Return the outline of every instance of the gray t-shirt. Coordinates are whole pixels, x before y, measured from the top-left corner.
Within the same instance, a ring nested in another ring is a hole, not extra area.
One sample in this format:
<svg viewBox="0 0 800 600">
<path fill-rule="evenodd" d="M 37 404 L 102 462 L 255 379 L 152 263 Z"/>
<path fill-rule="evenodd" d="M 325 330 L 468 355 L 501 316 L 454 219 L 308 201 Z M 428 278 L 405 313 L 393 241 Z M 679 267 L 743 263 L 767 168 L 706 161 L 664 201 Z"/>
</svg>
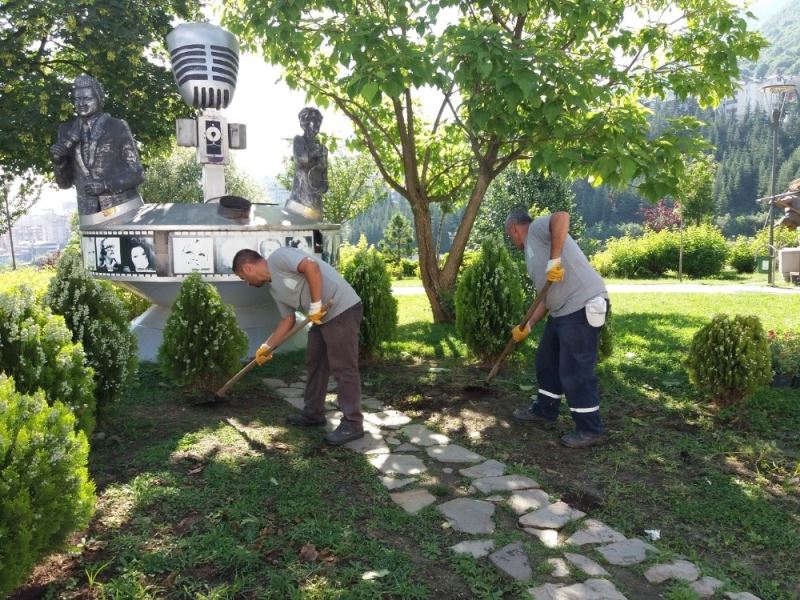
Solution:
<svg viewBox="0 0 800 600">
<path fill-rule="evenodd" d="M 349 308 L 359 303 L 361 299 L 353 289 L 333 267 L 321 260 L 295 248 L 283 247 L 272 252 L 267 259 L 271 277 L 270 292 L 277 305 L 282 317 L 290 316 L 298 309 L 307 314 L 311 303 L 309 288 L 305 276 L 297 270 L 301 261 L 306 258 L 312 259 L 319 265 L 322 278 L 322 291 L 321 298 L 323 305 L 331 300 L 333 302 L 322 321 L 324 323 L 334 318 Z"/>
<path fill-rule="evenodd" d="M 551 285 L 544 302 L 550 314 L 555 317 L 565 316 L 583 308 L 589 300 L 597 296 L 608 298 L 606 287 L 601 277 L 591 265 L 586 257 L 572 237 L 567 235 L 562 251 L 561 260 L 565 272 L 564 279 Z M 550 215 L 534 219 L 529 228 L 524 248 L 527 271 L 537 290 L 541 290 L 546 282 L 546 268 L 550 255 L 551 238 L 549 229 Z"/>
</svg>

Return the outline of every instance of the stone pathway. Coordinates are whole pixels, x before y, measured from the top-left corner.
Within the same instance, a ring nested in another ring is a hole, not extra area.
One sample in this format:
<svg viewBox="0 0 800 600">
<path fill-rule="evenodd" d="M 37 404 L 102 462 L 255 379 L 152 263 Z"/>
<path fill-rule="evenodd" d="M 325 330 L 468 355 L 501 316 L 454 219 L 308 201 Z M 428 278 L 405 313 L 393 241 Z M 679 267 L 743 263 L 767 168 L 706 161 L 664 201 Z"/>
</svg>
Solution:
<svg viewBox="0 0 800 600">
<path fill-rule="evenodd" d="M 432 504 L 442 514 L 447 528 L 476 537 L 452 545 L 451 552 L 470 555 L 477 560 L 488 560 L 494 567 L 508 576 L 531 585 L 527 592 L 534 600 L 627 600 L 615 585 L 615 578 L 600 562 L 607 564 L 620 577 L 620 569 L 646 562 L 659 552 L 656 547 L 638 538 L 629 538 L 562 501 L 555 500 L 532 478 L 507 472 L 506 465 L 451 442 L 448 437 L 415 423 L 402 412 L 384 406 L 376 399 L 364 396 L 363 401 L 365 437 L 344 445 L 348 449 L 363 454 L 375 468 L 378 479 L 387 489 L 392 500 L 409 513 L 414 515 Z M 627 569 L 625 581 L 641 580 L 652 586 L 678 581 L 685 581 L 700 598 L 725 598 L 729 600 L 761 600 L 748 592 L 722 592 L 723 582 L 703 574 L 697 566 L 685 560 L 673 560 L 650 565 L 647 569 Z M 496 549 L 493 537 L 499 527 L 494 517 L 497 505 L 505 504 L 516 516 L 518 528 L 536 539 L 547 548 L 563 550 L 563 557 L 546 559 L 550 574 L 547 582 L 534 580 L 531 560 L 520 541 Z M 449 475 L 455 472 L 472 481 L 467 490 L 453 486 L 451 491 L 455 498 L 436 504 L 439 499 L 427 490 L 419 477 L 438 472 Z M 262 380 L 296 409 L 302 409 L 303 382 L 288 384 L 279 379 L 270 378 Z M 332 381 L 326 401 L 327 430 L 335 429 L 341 418 Z M 578 529 L 568 537 L 560 530 L 570 523 L 577 523 Z"/>
</svg>

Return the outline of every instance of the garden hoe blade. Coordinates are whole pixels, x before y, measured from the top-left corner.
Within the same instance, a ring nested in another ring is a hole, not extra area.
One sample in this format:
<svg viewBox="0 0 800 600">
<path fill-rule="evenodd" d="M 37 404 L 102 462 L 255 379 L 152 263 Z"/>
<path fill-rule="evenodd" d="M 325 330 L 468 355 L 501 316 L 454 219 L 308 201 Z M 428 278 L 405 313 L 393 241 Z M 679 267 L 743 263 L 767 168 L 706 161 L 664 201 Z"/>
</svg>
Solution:
<svg viewBox="0 0 800 600">
<path fill-rule="evenodd" d="M 548 280 L 543 287 L 519 324 L 519 327 L 524 327 L 532 317 L 539 304 L 543 301 L 552 282 Z M 513 350 L 517 343 L 512 337 L 509 341 L 494 365 L 486 379 L 484 384 L 488 385 L 498 372 L 501 365 L 506 356 Z"/>
</svg>

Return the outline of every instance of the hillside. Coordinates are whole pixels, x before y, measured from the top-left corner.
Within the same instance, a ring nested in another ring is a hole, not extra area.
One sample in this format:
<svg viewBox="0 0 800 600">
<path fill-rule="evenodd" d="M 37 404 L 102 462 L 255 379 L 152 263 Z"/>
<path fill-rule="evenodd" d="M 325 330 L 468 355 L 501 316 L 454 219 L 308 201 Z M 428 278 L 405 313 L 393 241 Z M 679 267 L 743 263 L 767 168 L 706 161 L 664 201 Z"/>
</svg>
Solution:
<svg viewBox="0 0 800 600">
<path fill-rule="evenodd" d="M 770 17 L 756 24 L 755 28 L 759 29 L 771 44 L 768 48 L 764 50 L 758 62 L 743 65 L 742 70 L 744 77 L 759 79 L 772 75 L 793 75 L 800 74 L 800 3 L 796 0 L 788 0 L 783 7 Z"/>
</svg>

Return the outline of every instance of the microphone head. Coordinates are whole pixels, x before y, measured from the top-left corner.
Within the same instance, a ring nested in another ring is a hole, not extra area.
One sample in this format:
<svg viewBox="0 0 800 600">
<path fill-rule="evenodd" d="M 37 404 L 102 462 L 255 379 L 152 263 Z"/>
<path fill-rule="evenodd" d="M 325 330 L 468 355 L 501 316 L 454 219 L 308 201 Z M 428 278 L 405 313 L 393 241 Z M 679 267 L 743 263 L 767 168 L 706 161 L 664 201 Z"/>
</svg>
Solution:
<svg viewBox="0 0 800 600">
<path fill-rule="evenodd" d="M 217 26 L 206 23 L 186 23 L 177 26 L 165 37 L 170 54 L 174 78 L 184 101 L 189 106 L 201 109 L 212 108 L 217 109 L 226 108 L 232 100 L 236 85 L 238 72 L 239 47 L 236 38 L 229 32 Z"/>
</svg>

